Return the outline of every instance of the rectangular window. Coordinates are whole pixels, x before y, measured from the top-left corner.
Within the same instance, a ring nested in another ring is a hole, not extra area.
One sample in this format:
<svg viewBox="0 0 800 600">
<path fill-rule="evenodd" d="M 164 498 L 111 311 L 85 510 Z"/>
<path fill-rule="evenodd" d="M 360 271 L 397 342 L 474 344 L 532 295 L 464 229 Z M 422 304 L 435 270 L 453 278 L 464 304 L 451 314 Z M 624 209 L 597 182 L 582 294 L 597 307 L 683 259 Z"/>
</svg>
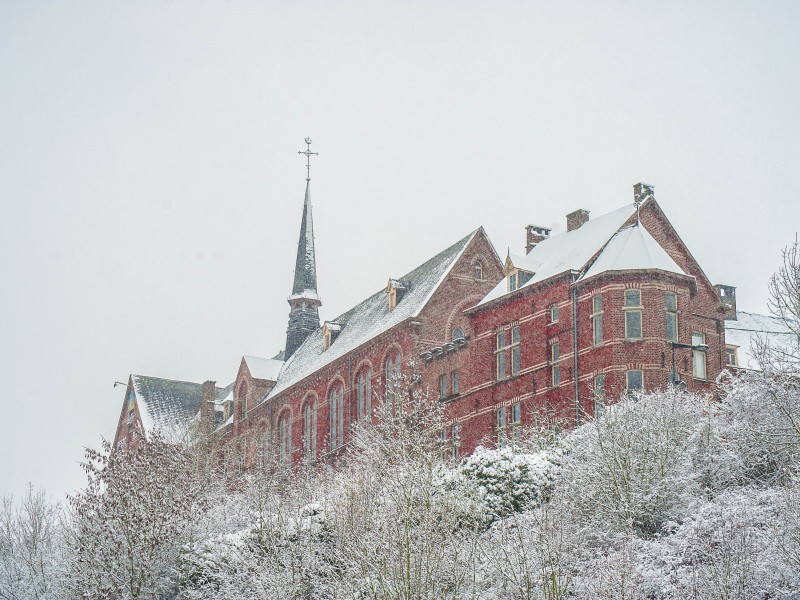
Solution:
<svg viewBox="0 0 800 600">
<path fill-rule="evenodd" d="M 441 374 L 439 378 L 439 387 L 440 385 L 439 396 L 441 398 L 446 398 L 448 394 L 447 393 L 447 377 L 445 374 Z"/>
<path fill-rule="evenodd" d="M 513 273 L 509 275 L 509 281 L 508 283 L 509 291 L 515 291 L 517 288 L 517 273 Z"/>
<path fill-rule="evenodd" d="M 558 305 L 552 305 L 550 311 L 550 322 L 553 323 L 557 322 L 559 319 L 559 309 Z"/>
<path fill-rule="evenodd" d="M 521 403 L 516 403 L 512 405 L 511 418 L 512 418 L 513 438 L 515 443 L 519 442 L 521 438 Z"/>
<path fill-rule="evenodd" d="M 560 346 L 558 340 L 553 340 L 551 343 L 552 384 L 553 387 L 560 385 L 560 367 L 558 363 L 560 359 Z"/>
<path fill-rule="evenodd" d="M 452 457 L 455 461 L 459 458 L 460 442 L 460 426 L 457 422 L 452 425 L 451 432 Z"/>
<path fill-rule="evenodd" d="M 593 311 L 591 316 L 593 337 L 593 345 L 598 346 L 603 344 L 603 317 L 602 296 L 597 295 L 592 297 L 592 305 Z"/>
<path fill-rule="evenodd" d="M 666 337 L 667 341 L 674 342 L 678 342 L 678 323 L 677 300 L 677 295 L 673 292 L 665 292 L 666 327 Z"/>
<path fill-rule="evenodd" d="M 640 370 L 631 370 L 626 372 L 626 387 L 628 392 L 632 392 L 641 391 L 643 388 L 643 372 Z"/>
<path fill-rule="evenodd" d="M 734 367 L 738 366 L 737 348 L 732 346 L 726 346 L 726 366 L 734 366 Z"/>
<path fill-rule="evenodd" d="M 625 339 L 640 339 L 643 337 L 642 332 L 642 321 L 641 298 L 641 290 L 631 289 L 625 291 L 624 311 L 625 317 Z"/>
<path fill-rule="evenodd" d="M 520 330 L 519 326 L 512 327 L 512 343 L 511 350 L 512 356 L 511 371 L 513 375 L 519 372 L 521 359 L 520 352 Z"/>
<path fill-rule="evenodd" d="M 506 407 L 500 407 L 497 412 L 497 442 L 499 447 L 505 446 L 506 442 L 506 424 L 507 422 Z"/>
<path fill-rule="evenodd" d="M 601 414 L 605 408 L 605 374 L 602 373 L 595 376 L 594 381 L 594 407 L 595 415 Z"/>
<path fill-rule="evenodd" d="M 459 395 L 459 380 L 458 371 L 454 370 L 451 374 L 451 386 L 453 395 Z"/>
<path fill-rule="evenodd" d="M 706 380 L 707 376 L 706 365 L 706 350 L 694 349 L 692 351 L 693 378 L 701 380 Z M 705 345 L 705 337 L 704 333 L 692 332 L 692 346 Z"/>
</svg>

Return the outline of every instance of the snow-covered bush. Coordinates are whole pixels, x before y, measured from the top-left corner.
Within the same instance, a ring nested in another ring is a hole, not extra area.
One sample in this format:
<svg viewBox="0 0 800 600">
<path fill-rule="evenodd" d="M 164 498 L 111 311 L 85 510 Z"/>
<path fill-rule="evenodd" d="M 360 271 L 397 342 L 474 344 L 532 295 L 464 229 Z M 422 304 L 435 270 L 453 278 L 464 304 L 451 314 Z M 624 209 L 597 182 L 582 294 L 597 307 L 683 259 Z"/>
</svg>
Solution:
<svg viewBox="0 0 800 600">
<path fill-rule="evenodd" d="M 471 455 L 463 459 L 457 467 L 445 473 L 442 483 L 447 489 L 461 489 L 474 490 L 480 509 L 486 521 L 491 522 L 501 517 L 535 507 L 547 498 L 554 484 L 558 471 L 558 453 L 554 450 L 543 450 L 532 453 L 515 452 L 510 446 L 491 450 L 480 445 Z"/>
</svg>

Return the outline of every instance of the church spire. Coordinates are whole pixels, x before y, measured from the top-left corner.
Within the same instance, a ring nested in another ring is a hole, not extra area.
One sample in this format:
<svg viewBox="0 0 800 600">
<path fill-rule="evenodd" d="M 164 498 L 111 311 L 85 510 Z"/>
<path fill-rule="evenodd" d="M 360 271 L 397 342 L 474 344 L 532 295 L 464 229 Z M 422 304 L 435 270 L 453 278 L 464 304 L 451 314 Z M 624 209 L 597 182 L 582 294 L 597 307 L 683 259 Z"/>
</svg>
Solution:
<svg viewBox="0 0 800 600">
<path fill-rule="evenodd" d="M 310 150 L 311 138 L 304 138 L 308 149 L 297 152 L 307 157 L 307 172 L 305 196 L 292 290 L 292 294 L 289 298 L 290 312 L 284 356 L 284 360 L 288 360 L 310 333 L 319 328 L 319 319 L 318 308 L 321 304 L 317 289 L 316 265 L 315 256 L 312 211 L 310 195 L 310 156 L 319 154 Z"/>
</svg>

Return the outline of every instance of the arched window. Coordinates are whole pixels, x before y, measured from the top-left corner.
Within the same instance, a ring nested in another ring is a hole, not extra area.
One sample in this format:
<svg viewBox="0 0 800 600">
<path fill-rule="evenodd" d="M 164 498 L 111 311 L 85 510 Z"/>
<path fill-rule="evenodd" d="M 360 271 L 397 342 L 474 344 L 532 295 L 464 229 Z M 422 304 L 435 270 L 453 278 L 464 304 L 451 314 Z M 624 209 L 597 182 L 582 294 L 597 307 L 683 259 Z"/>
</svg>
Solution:
<svg viewBox="0 0 800 600">
<path fill-rule="evenodd" d="M 312 398 L 304 405 L 303 412 L 303 454 L 305 462 L 310 462 L 314 460 L 316 456 L 316 432 L 317 418 L 316 403 Z"/>
<path fill-rule="evenodd" d="M 266 424 L 262 432 L 261 446 L 262 464 L 266 468 L 269 464 L 271 458 L 270 453 L 270 431 L 269 424 Z"/>
<path fill-rule="evenodd" d="M 385 366 L 386 398 L 389 403 L 393 411 L 399 400 L 400 388 L 401 356 L 399 352 L 393 351 L 387 358 Z"/>
<path fill-rule="evenodd" d="M 483 280 L 483 266 L 481 260 L 476 260 L 473 265 L 474 269 L 474 280 Z"/>
<path fill-rule="evenodd" d="M 282 465 L 289 466 L 291 462 L 291 453 L 292 449 L 291 436 L 291 427 L 290 414 L 287 410 L 281 416 L 279 420 L 279 457 Z"/>
<path fill-rule="evenodd" d="M 331 450 L 338 448 L 344 443 L 344 392 L 342 383 L 337 381 L 330 389 L 328 397 L 329 407 L 330 442 Z"/>
<path fill-rule="evenodd" d="M 371 422 L 371 383 L 372 373 L 370 368 L 367 367 L 359 371 L 356 380 L 358 416 L 359 421 L 363 420 L 367 424 Z"/>
<path fill-rule="evenodd" d="M 462 329 L 457 327 L 453 330 L 452 335 L 452 341 L 456 341 L 454 340 L 465 338 L 464 333 Z"/>
<path fill-rule="evenodd" d="M 247 393 L 248 389 L 247 382 L 243 381 L 239 388 L 239 397 L 241 408 L 241 419 L 245 418 L 247 411 Z"/>
</svg>

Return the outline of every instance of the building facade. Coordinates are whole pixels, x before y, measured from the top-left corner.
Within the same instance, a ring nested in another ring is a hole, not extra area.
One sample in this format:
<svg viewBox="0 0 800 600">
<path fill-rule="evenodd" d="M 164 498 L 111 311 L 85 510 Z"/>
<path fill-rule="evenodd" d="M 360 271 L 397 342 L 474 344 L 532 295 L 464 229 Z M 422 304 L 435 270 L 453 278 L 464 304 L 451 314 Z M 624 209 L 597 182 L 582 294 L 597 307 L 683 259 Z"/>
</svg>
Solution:
<svg viewBox="0 0 800 600">
<path fill-rule="evenodd" d="M 693 391 L 713 393 L 715 379 L 726 364 L 725 319 L 735 318 L 735 305 L 727 301 L 734 288 L 712 285 L 657 203 L 651 185 L 634 185 L 633 202 L 593 220 L 585 209 L 567 215 L 567 231 L 551 237 L 549 229 L 532 225 L 526 227 L 525 254 L 501 258 L 481 227 L 405 275 L 390 277 L 385 287 L 336 318 L 320 323 L 310 186 L 307 179 L 285 348 L 273 358 L 243 356 L 234 381 L 221 388 L 214 382 L 195 384 L 131 375 L 115 438 L 117 443 L 134 443 L 134 433 L 160 430 L 179 437 L 201 429 L 213 434 L 246 468 L 265 456 L 287 465 L 332 459 L 348 444 L 355 424 L 375 420 L 377 407 L 387 399 L 387 389 L 402 375 L 414 386 L 429 393 L 445 406 L 446 426 L 442 433 L 456 457 L 470 452 L 480 444 L 505 444 L 543 411 L 568 427 L 576 425 L 622 394 L 662 388 L 677 382 Z"/>
</svg>

